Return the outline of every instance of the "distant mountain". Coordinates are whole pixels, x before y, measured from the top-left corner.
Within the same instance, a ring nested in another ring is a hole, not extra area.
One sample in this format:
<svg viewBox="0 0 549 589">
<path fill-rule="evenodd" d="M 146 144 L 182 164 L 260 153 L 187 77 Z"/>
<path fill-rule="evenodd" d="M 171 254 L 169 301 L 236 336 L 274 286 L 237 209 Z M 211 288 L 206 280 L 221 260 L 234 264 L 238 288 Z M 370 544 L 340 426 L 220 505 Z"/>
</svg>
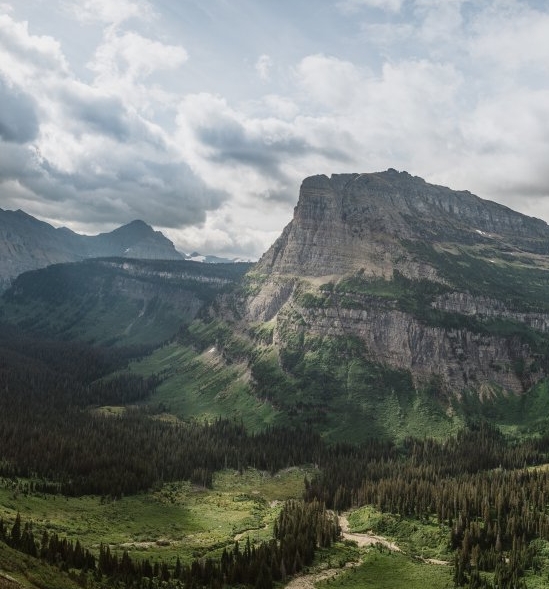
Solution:
<svg viewBox="0 0 549 589">
<path fill-rule="evenodd" d="M 190 254 L 184 254 L 184 258 L 187 260 L 212 264 L 242 263 L 249 263 L 253 261 L 248 258 L 228 258 L 211 255 L 207 254 L 203 255 L 197 252 L 194 252 Z"/>
<path fill-rule="evenodd" d="M 172 337 L 183 326 L 191 322 L 204 307 L 212 303 L 217 296 L 232 291 L 249 268 L 250 264 L 206 264 L 183 260 L 153 260 L 118 258 L 109 257 L 92 259 L 71 263 L 55 264 L 19 275 L 0 298 L 0 320 L 17 325 L 41 337 L 80 340 L 92 343 L 125 345 L 130 344 L 156 345 Z"/>
<path fill-rule="evenodd" d="M 0 209 L 0 290 L 7 288 L 15 277 L 23 272 L 40 268 L 56 263 L 77 261 L 97 257 L 125 257 L 130 258 L 178 260 L 183 258 L 169 239 L 142 221 L 136 220 L 111 232 L 92 236 L 80 235 L 64 227 L 58 229 L 29 215 L 21 210 L 13 211 Z"/>
<path fill-rule="evenodd" d="M 152 227 L 140 220 L 135 220 L 108 233 L 103 233 L 92 237 L 84 236 L 88 254 L 86 257 L 120 256 L 139 259 L 170 260 L 183 259 L 182 255 L 176 250 L 172 242 L 159 231 L 154 231 Z"/>
</svg>

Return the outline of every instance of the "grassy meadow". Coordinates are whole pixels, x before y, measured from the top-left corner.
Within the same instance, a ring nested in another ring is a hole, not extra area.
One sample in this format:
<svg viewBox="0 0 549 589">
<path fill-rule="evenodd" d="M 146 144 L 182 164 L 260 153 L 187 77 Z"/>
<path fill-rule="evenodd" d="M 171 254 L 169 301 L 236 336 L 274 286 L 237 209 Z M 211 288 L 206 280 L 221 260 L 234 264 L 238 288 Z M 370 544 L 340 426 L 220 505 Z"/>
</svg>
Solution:
<svg viewBox="0 0 549 589">
<path fill-rule="evenodd" d="M 0 479 L 0 517 L 12 525 L 18 511 L 23 522 L 32 521 L 35 536 L 38 541 L 44 529 L 75 541 L 79 540 L 84 547 L 97 551 L 100 543 L 109 544 L 111 548 L 121 552 L 127 549 L 132 557 L 158 559 L 174 565 L 178 555 L 184 561 L 210 554 L 216 554 L 223 546 L 232 545 L 235 539 L 262 540 L 272 538 L 272 525 L 284 500 L 301 497 L 305 476 L 312 477 L 313 469 L 294 468 L 281 472 L 273 476 L 256 470 L 249 470 L 241 473 L 229 470 L 216 473 L 212 490 L 194 486 L 187 482 L 168 483 L 152 491 L 115 500 L 96 496 L 64 497 L 60 495 L 26 494 L 17 490 L 10 479 Z"/>
</svg>

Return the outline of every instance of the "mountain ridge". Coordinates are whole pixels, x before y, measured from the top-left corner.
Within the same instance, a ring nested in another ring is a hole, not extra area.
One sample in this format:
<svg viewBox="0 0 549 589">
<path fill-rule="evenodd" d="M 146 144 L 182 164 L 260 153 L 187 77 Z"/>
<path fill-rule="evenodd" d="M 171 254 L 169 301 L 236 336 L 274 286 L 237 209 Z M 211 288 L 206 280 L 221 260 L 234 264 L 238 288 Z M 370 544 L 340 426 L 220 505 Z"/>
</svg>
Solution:
<svg viewBox="0 0 549 589">
<path fill-rule="evenodd" d="M 314 176 L 303 181 L 292 221 L 249 273 L 248 293 L 241 301 L 240 314 L 244 322 L 272 325 L 274 347 L 283 368 L 293 370 L 285 358 L 300 358 L 296 366 L 306 365 L 320 341 L 357 339 L 363 348 L 361 358 L 395 370 L 408 372 L 417 390 L 427 387 L 435 379 L 440 397 L 458 398 L 470 390 L 488 397 L 504 393 L 522 395 L 549 373 L 549 345 L 547 335 L 549 312 L 546 296 L 549 283 L 549 227 L 544 221 L 523 215 L 503 206 L 468 193 L 426 183 L 423 179 L 391 169 L 382 173 Z"/>
<path fill-rule="evenodd" d="M 465 240 L 472 244 L 506 240 L 513 246 L 534 253 L 549 254 L 549 227 L 544 221 L 518 213 L 503 205 L 482 199 L 467 191 L 454 191 L 446 187 L 429 184 L 419 177 L 391 169 L 380 173 L 319 175 L 306 178 L 302 184 L 298 203 L 294 210 L 294 217 L 271 247 L 259 260 L 258 269 L 274 273 L 316 276 L 339 274 L 360 269 L 359 256 L 369 258 L 372 274 L 387 275 L 387 264 L 394 256 L 395 242 L 404 239 L 434 242 L 455 240 Z M 333 251 L 331 260 L 320 253 L 331 245 Z M 407 274 L 411 273 L 406 267 L 410 259 L 398 269 Z"/>
<path fill-rule="evenodd" d="M 204 297 L 186 314 L 174 344 L 184 358 L 192 357 L 195 370 L 184 385 L 198 400 L 214 363 L 220 389 L 209 383 L 209 400 L 221 413 L 227 409 L 219 399 L 235 394 L 244 408 L 264 401 L 267 412 L 260 419 L 310 425 L 333 440 L 364 440 L 373 436 L 400 438 L 419 434 L 443 435 L 476 414 L 502 415 L 512 427 L 532 419 L 537 401 L 549 391 L 549 254 L 549 227 L 544 223 L 468 193 L 431 185 L 406 173 L 390 170 L 382 173 L 317 176 L 304 180 L 293 219 L 263 257 L 227 289 L 220 289 L 214 298 Z M 23 275 L 3 297 L 5 318 L 14 317 L 22 327 L 31 315 L 35 328 L 60 326 L 71 339 L 79 329 L 68 328 L 48 303 L 40 302 L 47 290 L 34 283 L 35 276 Z M 102 280 L 97 290 L 99 304 L 113 296 L 134 306 L 135 327 L 156 315 L 152 304 L 160 289 L 139 286 L 139 304 L 126 292 L 138 277 L 127 275 L 123 263 L 115 281 Z M 162 400 L 180 403 L 176 370 L 162 385 Z M 76 327 L 84 310 L 76 295 L 70 303 Z M 202 400 L 193 405 L 194 417 L 209 415 L 212 408 Z M 85 280 L 87 269 L 78 264 L 69 272 Z M 64 291 L 47 279 L 62 305 Z M 171 293 L 160 295 L 179 314 Z M 165 268 L 150 277 L 152 281 L 164 281 Z M 99 307 L 89 314 L 89 325 L 95 325 Z M 171 330 L 174 314 L 165 322 Z M 35 277 L 45 280 L 41 269 Z"/>
<path fill-rule="evenodd" d="M 175 248 L 172 242 L 161 233 L 141 220 L 133 221 L 110 232 L 89 236 L 76 233 L 66 227 L 56 228 L 36 218 L 21 210 L 13 211 L 0 209 L 0 291 L 6 289 L 14 278 L 23 272 L 42 268 L 55 263 L 73 262 L 91 258 L 109 256 L 148 259 L 164 259 L 179 260 L 184 258 Z"/>
</svg>

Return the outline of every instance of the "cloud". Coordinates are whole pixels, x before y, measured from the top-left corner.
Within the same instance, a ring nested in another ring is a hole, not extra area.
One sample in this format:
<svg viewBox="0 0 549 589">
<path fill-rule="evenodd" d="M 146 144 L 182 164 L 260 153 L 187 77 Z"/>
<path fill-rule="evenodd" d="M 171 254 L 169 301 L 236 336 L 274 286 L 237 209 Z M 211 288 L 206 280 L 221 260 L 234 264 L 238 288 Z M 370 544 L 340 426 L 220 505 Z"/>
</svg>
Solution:
<svg viewBox="0 0 549 589">
<path fill-rule="evenodd" d="M 469 49 L 471 56 L 473 60 L 486 62 L 486 71 L 495 66 L 498 72 L 504 71 L 508 74 L 512 72 L 517 73 L 521 70 L 525 70 L 530 73 L 532 67 L 538 68 L 546 73 L 549 69 L 549 46 L 547 42 L 547 36 L 549 32 L 549 12 L 532 8 L 526 3 L 509 2 L 505 3 L 499 2 L 480 13 L 474 23 Z"/>
<path fill-rule="evenodd" d="M 340 161 L 348 158 L 345 152 L 330 144 L 324 145 L 315 142 L 313 136 L 307 137 L 297 120 L 285 121 L 271 116 L 263 117 L 248 116 L 230 107 L 224 99 L 207 94 L 188 95 L 181 103 L 177 119 L 178 127 L 178 143 L 183 156 L 204 179 L 213 186 L 224 189 L 240 198 L 249 198 L 251 203 L 257 200 L 278 201 L 295 201 L 298 180 L 290 162 L 298 162 L 311 157 L 328 161 Z"/>
<path fill-rule="evenodd" d="M 18 143 L 25 143 L 31 141 L 37 136 L 38 130 L 38 121 L 35 110 L 36 106 L 34 100 L 28 95 L 21 91 L 9 86 L 0 75 L 0 103 L 2 107 L 0 110 L 0 138 L 6 141 Z"/>
<path fill-rule="evenodd" d="M 278 225 L 285 225 L 288 221 L 288 213 L 286 207 L 264 209 L 251 211 L 248 207 L 235 206 L 232 202 L 209 214 L 204 224 L 199 227 L 191 226 L 180 229 L 173 229 L 167 228 L 166 233 L 180 251 L 190 253 L 195 250 L 201 253 L 216 252 L 223 257 L 241 257 L 245 259 L 257 259 L 266 251 L 279 235 L 279 229 L 272 229 L 273 224 Z M 253 223 L 250 223 L 250 214 L 253 214 Z"/>
<path fill-rule="evenodd" d="M 465 0 L 445 0 L 443 3 L 438 0 L 416 0 L 415 5 L 416 14 L 420 19 L 419 33 L 421 40 L 426 43 L 447 45 L 449 41 L 456 49 L 454 41 L 457 35 L 461 34 L 461 28 L 463 23 L 462 6 Z M 435 54 L 439 53 L 439 49 L 435 47 Z"/>
<path fill-rule="evenodd" d="M 362 8 L 375 8 L 390 12 L 399 12 L 403 4 L 404 0 L 344 0 L 337 3 L 336 6 L 345 13 L 351 13 L 356 12 Z"/>
<path fill-rule="evenodd" d="M 163 69 L 178 69 L 188 58 L 187 52 L 183 47 L 175 45 L 168 45 L 145 37 L 135 32 L 120 32 L 115 29 L 107 29 L 103 43 L 98 48 L 92 61 L 88 67 L 97 74 L 99 80 L 112 81 L 121 78 L 128 78 L 132 80 L 149 76 L 153 72 Z"/>
<path fill-rule="evenodd" d="M 273 62 L 269 55 L 263 53 L 258 59 L 255 65 L 255 68 L 261 80 L 268 81 L 270 77 L 270 71 L 273 65 Z"/>
<path fill-rule="evenodd" d="M 0 116 L 0 186 L 3 202 L 21 206 L 31 213 L 91 227 L 125 222 L 139 217 L 159 226 L 174 227 L 204 223 L 206 212 L 221 206 L 228 196 L 223 190 L 208 187 L 174 149 L 171 137 L 164 129 L 147 117 L 147 104 L 159 105 L 159 97 L 167 98 L 154 84 L 146 84 L 145 79 L 161 69 L 178 69 L 188 56 L 183 48 L 150 39 L 133 31 L 123 32 L 110 28 L 105 31 L 104 40 L 95 55 L 96 79 L 88 85 L 71 73 L 59 43 L 52 38 L 30 34 L 28 25 L 4 16 L 0 18 L 0 99 L 3 107 Z M 87 8 L 103 6 L 107 11 L 108 4 L 86 3 Z"/>
<path fill-rule="evenodd" d="M 127 20 L 134 18 L 142 20 L 147 20 L 154 17 L 155 13 L 150 3 L 145 0 L 140 0 L 138 3 L 130 0 L 117 0 L 114 2 L 111 0 L 84 0 L 83 2 L 68 1 L 64 3 L 65 9 L 75 18 L 83 23 L 97 22 L 117 25 Z"/>
<path fill-rule="evenodd" d="M 308 56 L 301 60 L 296 69 L 296 77 L 305 94 L 305 99 L 324 106 L 331 110 L 344 108 L 350 105 L 355 94 L 355 90 L 363 74 L 353 63 L 333 57 L 320 54 Z"/>
<path fill-rule="evenodd" d="M 69 68 L 59 42 L 49 35 L 31 35 L 28 30 L 28 22 L 17 22 L 7 14 L 2 14 L 0 18 L 0 69 L 8 79 L 18 82 L 24 81 L 30 76 L 40 74 L 44 75 L 56 73 L 61 74 L 67 73 Z"/>
<path fill-rule="evenodd" d="M 303 177 L 318 173 L 378 171 L 392 166 L 455 188 L 466 189 L 528 211 L 548 211 L 549 105 L 548 64 L 549 11 L 539 1 L 491 0 L 478 4 L 469 0 L 346 0 L 301 19 L 298 33 L 294 24 L 300 7 L 254 5 L 254 16 L 276 25 L 284 44 L 258 32 L 255 19 L 242 19 L 244 3 L 184 4 L 158 2 L 86 0 L 65 2 L 64 20 L 70 14 L 83 42 L 70 45 L 77 35 L 63 26 L 48 28 L 49 19 L 41 19 L 40 34 L 20 16 L 26 3 L 0 16 L 0 183 L 3 202 L 88 231 L 140 217 L 168 230 L 171 238 L 184 248 L 228 255 L 250 249 L 257 257 L 288 221 Z M 53 2 L 52 23 L 60 4 Z"/>
</svg>

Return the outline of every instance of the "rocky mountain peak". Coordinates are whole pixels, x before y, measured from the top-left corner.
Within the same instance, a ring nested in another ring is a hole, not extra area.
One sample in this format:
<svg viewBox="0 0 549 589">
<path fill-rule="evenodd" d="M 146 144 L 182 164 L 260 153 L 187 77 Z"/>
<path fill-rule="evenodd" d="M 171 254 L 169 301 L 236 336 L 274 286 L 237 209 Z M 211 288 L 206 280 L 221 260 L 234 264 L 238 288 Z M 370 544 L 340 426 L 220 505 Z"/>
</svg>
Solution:
<svg viewBox="0 0 549 589">
<path fill-rule="evenodd" d="M 92 236 L 80 235 L 65 227 L 57 229 L 45 222 L 41 221 L 22 211 L 5 211 L 0 208 L 0 291 L 8 287 L 12 279 L 23 272 L 44 267 L 54 263 L 79 261 L 84 259 L 96 257 L 127 257 L 145 259 L 159 259 L 178 260 L 183 258 L 175 248 L 173 243 L 160 232 L 155 230 L 143 221 L 137 220 L 118 228 L 111 232 Z"/>
<path fill-rule="evenodd" d="M 94 238 L 94 242 L 90 242 L 95 256 L 115 255 L 147 259 L 182 259 L 181 255 L 176 250 L 172 242 L 159 231 L 155 231 L 151 226 L 141 220 L 135 220 L 108 233 L 100 234 Z M 109 253 L 103 253 L 102 250 L 109 250 Z"/>
<path fill-rule="evenodd" d="M 304 179 L 292 220 L 250 273 L 249 295 L 243 305 L 242 316 L 252 322 L 274 322 L 274 340 L 282 351 L 281 359 L 301 353 L 295 342 L 357 339 L 364 347 L 366 359 L 394 369 L 408 371 L 419 387 L 434 377 L 442 389 L 456 393 L 467 390 L 511 391 L 521 394 L 545 375 L 549 360 L 539 343 L 549 332 L 549 306 L 546 294 L 549 283 L 549 225 L 469 193 L 427 183 L 405 172 L 390 169 L 381 173 L 320 175 Z"/>
<path fill-rule="evenodd" d="M 281 236 L 259 262 L 259 267 L 263 272 L 317 276 L 349 273 L 363 268 L 368 274 L 388 275 L 396 268 L 409 275 L 417 275 L 417 268 L 413 269 L 400 244 L 404 240 L 419 240 L 430 243 L 453 242 L 470 244 L 496 241 L 534 253 L 547 253 L 549 246 L 549 228 L 545 222 L 518 213 L 502 205 L 482 199 L 466 191 L 455 191 L 446 187 L 429 184 L 419 177 L 390 169 L 379 173 L 319 175 L 306 178 L 301 185 L 299 200 L 294 212 L 294 217 Z M 404 254 L 404 265 L 397 262 Z"/>
</svg>

